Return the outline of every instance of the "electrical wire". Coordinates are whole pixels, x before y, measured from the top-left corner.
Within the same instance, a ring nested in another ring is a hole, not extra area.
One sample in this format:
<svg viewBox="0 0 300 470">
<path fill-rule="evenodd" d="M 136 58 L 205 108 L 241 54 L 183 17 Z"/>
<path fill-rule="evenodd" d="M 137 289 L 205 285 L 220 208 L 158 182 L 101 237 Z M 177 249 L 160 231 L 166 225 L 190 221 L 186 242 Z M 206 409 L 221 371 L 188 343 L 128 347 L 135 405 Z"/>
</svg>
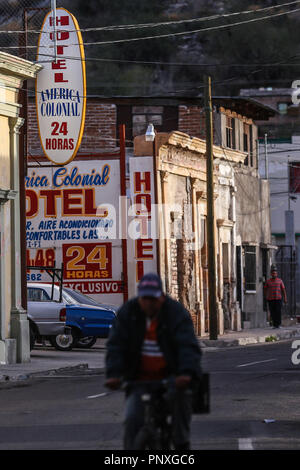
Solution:
<svg viewBox="0 0 300 470">
<path fill-rule="evenodd" d="M 206 32 L 216 30 L 222 30 L 241 25 L 248 24 L 283 16 L 284 15 L 295 13 L 300 11 L 300 8 L 295 9 L 270 15 L 252 19 L 224 25 L 220 25 L 206 28 L 199 29 L 191 31 L 187 31 L 174 33 L 170 33 L 152 36 L 141 37 L 137 38 L 131 38 L 115 40 L 105 41 L 81 42 L 76 43 L 72 44 L 66 44 L 69 46 L 76 46 L 81 45 L 85 47 L 93 45 L 103 45 L 124 44 L 124 43 L 141 41 L 155 39 L 159 39 L 172 37 L 187 36 L 193 34 L 197 34 L 202 32 Z M 5 46 L 1 49 L 19 49 L 21 46 Z M 28 45 L 26 46 L 22 46 L 23 49 L 35 49 L 39 46 L 32 46 Z M 55 46 L 45 45 L 47 46 L 40 45 L 39 48 L 52 48 Z"/>
<path fill-rule="evenodd" d="M 262 12 L 280 8 L 293 5 L 300 3 L 300 0 L 296 0 L 294 1 L 285 3 L 268 7 L 266 7 L 254 10 L 255 9 L 240 11 L 238 12 L 226 13 L 197 18 L 178 20 L 169 21 L 163 22 L 149 23 L 145 23 L 126 25 L 115 25 L 99 27 L 85 28 L 76 29 L 72 30 L 68 30 L 60 29 L 60 31 L 77 32 L 113 31 L 124 30 L 128 29 L 131 30 L 138 29 L 151 28 L 165 26 L 172 26 L 187 23 L 210 21 L 222 18 L 227 18 L 240 15 L 247 14 L 256 14 Z M 1 30 L 0 33 L 10 34 L 23 33 L 24 35 L 24 30 Z M 47 34 L 48 32 L 40 30 L 26 30 L 27 34 L 38 34 L 43 33 Z"/>
<path fill-rule="evenodd" d="M 300 66 L 300 63 L 253 63 L 249 64 L 233 63 L 194 63 L 174 62 L 152 61 L 142 61 L 119 59 L 108 59 L 102 58 L 86 57 L 82 60 L 80 57 L 70 56 L 65 56 L 64 54 L 64 59 L 74 60 L 86 62 L 100 62 L 117 63 L 121 63 L 137 65 L 152 65 L 182 67 L 242 67 L 246 68 L 251 67 L 262 67 L 295 66 Z M 55 54 L 43 54 L 43 53 L 38 56 L 45 57 L 49 57 L 49 60 L 42 61 L 38 61 L 39 64 L 48 63 L 52 63 L 55 58 Z M 293 57 L 299 57 L 299 55 Z"/>
</svg>

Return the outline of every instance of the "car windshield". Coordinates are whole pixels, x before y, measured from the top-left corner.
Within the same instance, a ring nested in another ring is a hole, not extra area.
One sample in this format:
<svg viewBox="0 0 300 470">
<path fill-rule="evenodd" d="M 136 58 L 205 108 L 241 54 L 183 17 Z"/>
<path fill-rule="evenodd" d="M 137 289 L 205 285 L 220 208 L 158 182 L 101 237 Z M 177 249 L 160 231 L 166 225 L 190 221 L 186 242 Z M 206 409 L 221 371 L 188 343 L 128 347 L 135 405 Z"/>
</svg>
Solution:
<svg viewBox="0 0 300 470">
<path fill-rule="evenodd" d="M 67 295 L 73 299 L 73 303 L 75 302 L 88 305 L 99 305 L 97 302 L 88 296 L 85 295 L 79 292 L 68 288 L 64 288 L 63 290 L 66 295 Z"/>
</svg>

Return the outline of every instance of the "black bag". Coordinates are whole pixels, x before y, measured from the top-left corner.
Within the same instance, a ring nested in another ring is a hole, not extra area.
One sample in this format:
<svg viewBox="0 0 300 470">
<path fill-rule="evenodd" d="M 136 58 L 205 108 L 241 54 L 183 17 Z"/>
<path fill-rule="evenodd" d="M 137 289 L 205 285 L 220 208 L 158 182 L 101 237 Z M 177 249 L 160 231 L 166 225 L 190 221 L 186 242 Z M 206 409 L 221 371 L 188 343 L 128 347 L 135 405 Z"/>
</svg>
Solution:
<svg viewBox="0 0 300 470">
<path fill-rule="evenodd" d="M 209 373 L 203 373 L 200 378 L 194 381 L 192 389 L 192 398 L 193 414 L 204 414 L 210 412 L 210 404 Z"/>
</svg>

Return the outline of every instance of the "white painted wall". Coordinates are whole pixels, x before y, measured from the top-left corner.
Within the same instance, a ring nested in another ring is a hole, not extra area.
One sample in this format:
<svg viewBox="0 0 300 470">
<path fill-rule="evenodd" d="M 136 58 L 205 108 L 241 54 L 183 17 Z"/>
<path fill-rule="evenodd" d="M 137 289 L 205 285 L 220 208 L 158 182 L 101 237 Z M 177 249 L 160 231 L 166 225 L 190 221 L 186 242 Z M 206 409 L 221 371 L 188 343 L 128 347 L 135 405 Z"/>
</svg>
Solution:
<svg viewBox="0 0 300 470">
<path fill-rule="evenodd" d="M 271 229 L 272 233 L 285 233 L 285 211 L 289 209 L 288 178 L 288 163 L 294 161 L 300 161 L 300 136 L 294 136 L 291 143 L 279 143 L 267 145 L 267 153 L 269 173 L 271 212 Z M 296 202 L 290 200 L 290 209 L 294 210 L 295 232 L 300 234 L 300 194 L 296 195 L 297 199 Z M 259 152 L 259 173 L 262 178 L 265 178 L 265 145 L 260 143 Z"/>
</svg>

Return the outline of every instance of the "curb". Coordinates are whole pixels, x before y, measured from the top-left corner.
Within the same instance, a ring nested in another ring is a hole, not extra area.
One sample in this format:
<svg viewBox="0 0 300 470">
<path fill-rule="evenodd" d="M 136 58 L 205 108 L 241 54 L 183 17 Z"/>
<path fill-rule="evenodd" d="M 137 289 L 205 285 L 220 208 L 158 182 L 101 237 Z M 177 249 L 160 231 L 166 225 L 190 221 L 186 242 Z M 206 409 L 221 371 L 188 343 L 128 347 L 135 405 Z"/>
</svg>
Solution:
<svg viewBox="0 0 300 470">
<path fill-rule="evenodd" d="M 42 374 L 49 375 L 49 376 L 57 374 L 58 372 L 69 371 L 77 370 L 88 369 L 88 364 L 86 363 L 82 363 L 72 366 L 66 366 L 54 369 L 42 370 L 26 373 L 22 373 L 15 375 L 7 375 L 9 374 L 0 375 L 0 383 L 16 382 L 20 381 L 27 380 L 37 375 Z"/>
<path fill-rule="evenodd" d="M 279 333 L 272 334 L 272 330 L 268 334 L 257 336 L 246 337 L 242 337 L 234 339 L 219 339 L 215 340 L 205 339 L 199 340 L 199 344 L 201 348 L 224 348 L 242 346 L 246 346 L 252 344 L 266 344 L 273 343 L 279 341 L 283 341 L 288 339 L 300 337 L 300 329 L 289 331 L 283 331 Z M 270 341 L 267 341 L 267 338 L 270 338 Z"/>
</svg>

